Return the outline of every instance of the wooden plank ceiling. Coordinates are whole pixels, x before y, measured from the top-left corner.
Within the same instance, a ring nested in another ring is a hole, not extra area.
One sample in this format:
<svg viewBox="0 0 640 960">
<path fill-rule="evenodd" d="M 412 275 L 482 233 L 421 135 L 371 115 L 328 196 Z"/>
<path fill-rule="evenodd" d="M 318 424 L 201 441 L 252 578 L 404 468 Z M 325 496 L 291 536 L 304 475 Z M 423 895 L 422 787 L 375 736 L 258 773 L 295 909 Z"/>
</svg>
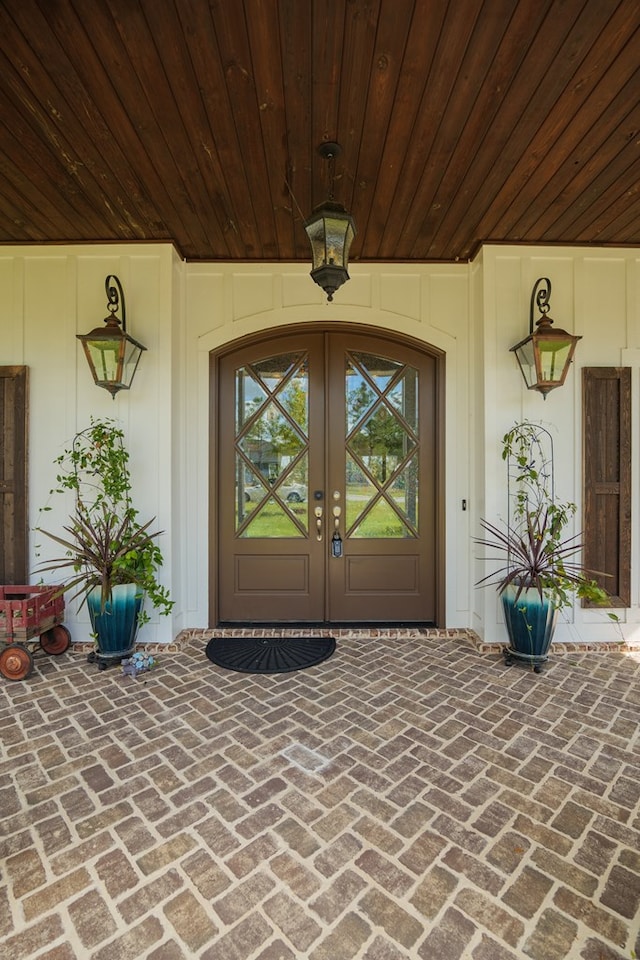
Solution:
<svg viewBox="0 0 640 960">
<path fill-rule="evenodd" d="M 353 214 L 358 228 L 351 259 L 455 261 L 471 258 L 481 241 L 640 245 L 640 0 L 0 0 L 0 242 L 173 241 L 183 257 L 192 260 L 310 260 L 303 220 L 330 192 L 330 164 L 316 153 L 322 140 L 337 140 L 344 150 L 335 163 L 334 196 Z"/>
</svg>

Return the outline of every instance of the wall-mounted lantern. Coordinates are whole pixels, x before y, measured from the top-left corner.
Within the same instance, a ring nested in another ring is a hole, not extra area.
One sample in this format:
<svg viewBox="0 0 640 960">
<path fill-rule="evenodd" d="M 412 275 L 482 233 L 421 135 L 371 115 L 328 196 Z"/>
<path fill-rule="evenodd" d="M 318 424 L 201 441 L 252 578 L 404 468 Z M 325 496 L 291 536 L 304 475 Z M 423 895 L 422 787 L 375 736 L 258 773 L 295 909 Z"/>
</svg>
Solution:
<svg viewBox="0 0 640 960">
<path fill-rule="evenodd" d="M 582 337 L 572 335 L 560 328 L 554 328 L 552 319 L 548 314 L 550 308 L 551 284 L 549 278 L 538 278 L 531 293 L 529 336 L 510 349 L 515 354 L 527 388 L 538 390 L 545 400 L 549 391 L 564 384 L 578 341 Z M 540 313 L 535 332 L 533 324 L 534 302 Z"/>
<path fill-rule="evenodd" d="M 126 311 L 124 295 L 119 279 L 114 274 L 106 277 L 105 285 L 109 315 L 104 320 L 105 326 L 95 328 L 87 334 L 76 336 L 81 341 L 95 384 L 109 391 L 114 399 L 118 391 L 130 388 L 142 353 L 147 348 L 126 333 Z M 115 316 L 121 308 L 122 320 Z"/>
<path fill-rule="evenodd" d="M 350 246 L 356 234 L 356 228 L 353 218 L 342 205 L 334 201 L 333 193 L 334 175 L 334 161 L 341 151 L 340 145 L 334 142 L 324 142 L 318 148 L 319 154 L 329 162 L 330 174 L 329 199 L 314 209 L 312 215 L 304 224 L 311 245 L 313 264 L 310 277 L 327 293 L 329 303 L 333 299 L 333 295 L 340 286 L 349 279 L 348 268 L 348 261 Z"/>
</svg>

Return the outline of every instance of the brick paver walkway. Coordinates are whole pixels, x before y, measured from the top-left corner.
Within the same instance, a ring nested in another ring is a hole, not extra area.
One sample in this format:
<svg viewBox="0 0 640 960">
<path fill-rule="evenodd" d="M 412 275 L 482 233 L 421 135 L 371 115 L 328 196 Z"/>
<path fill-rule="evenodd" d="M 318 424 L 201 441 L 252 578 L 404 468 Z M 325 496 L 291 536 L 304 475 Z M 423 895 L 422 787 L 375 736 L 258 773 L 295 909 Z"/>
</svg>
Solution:
<svg viewBox="0 0 640 960">
<path fill-rule="evenodd" d="M 339 638 L 335 656 L 319 666 L 293 674 L 257 676 L 222 671 L 204 658 L 204 637 L 191 638 L 181 653 L 161 655 L 156 671 L 132 679 L 114 668 L 101 672 L 77 654 L 36 658 L 37 670 L 26 683 L 0 681 L 2 876 L 0 891 L 0 960 L 402 960 L 628 960 L 640 953 L 640 664 L 638 656 L 575 653 L 556 656 L 540 675 L 477 652 L 467 641 L 408 633 Z"/>
</svg>

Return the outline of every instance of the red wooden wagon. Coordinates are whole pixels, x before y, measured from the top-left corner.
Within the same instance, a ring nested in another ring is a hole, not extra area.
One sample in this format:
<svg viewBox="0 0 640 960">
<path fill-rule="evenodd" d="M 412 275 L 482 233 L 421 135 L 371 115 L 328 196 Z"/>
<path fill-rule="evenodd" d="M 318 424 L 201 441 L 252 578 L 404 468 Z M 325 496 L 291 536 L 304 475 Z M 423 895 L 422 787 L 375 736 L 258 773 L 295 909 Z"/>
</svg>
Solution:
<svg viewBox="0 0 640 960">
<path fill-rule="evenodd" d="M 35 638 L 39 638 L 39 645 L 47 654 L 56 656 L 65 652 L 70 647 L 71 637 L 67 628 L 62 625 L 64 610 L 64 598 L 59 586 L 12 586 L 0 586 L 0 674 L 10 680 L 21 680 L 29 676 L 33 668 L 33 651 L 38 644 Z"/>
</svg>

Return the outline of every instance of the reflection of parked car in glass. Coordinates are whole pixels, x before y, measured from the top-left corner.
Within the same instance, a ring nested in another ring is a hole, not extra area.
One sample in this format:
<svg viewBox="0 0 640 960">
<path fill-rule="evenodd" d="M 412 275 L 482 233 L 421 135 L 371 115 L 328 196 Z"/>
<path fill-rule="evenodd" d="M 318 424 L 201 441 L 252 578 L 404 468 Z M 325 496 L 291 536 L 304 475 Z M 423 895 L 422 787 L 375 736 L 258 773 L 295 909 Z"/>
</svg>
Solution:
<svg viewBox="0 0 640 960">
<path fill-rule="evenodd" d="M 280 497 L 290 502 L 300 502 L 306 500 L 306 489 L 303 485 L 294 483 L 288 484 L 285 483 L 277 488 L 277 492 Z M 246 501 L 258 502 L 264 499 L 267 494 L 267 490 L 261 485 L 255 484 L 251 484 L 244 487 L 244 495 Z"/>
</svg>

